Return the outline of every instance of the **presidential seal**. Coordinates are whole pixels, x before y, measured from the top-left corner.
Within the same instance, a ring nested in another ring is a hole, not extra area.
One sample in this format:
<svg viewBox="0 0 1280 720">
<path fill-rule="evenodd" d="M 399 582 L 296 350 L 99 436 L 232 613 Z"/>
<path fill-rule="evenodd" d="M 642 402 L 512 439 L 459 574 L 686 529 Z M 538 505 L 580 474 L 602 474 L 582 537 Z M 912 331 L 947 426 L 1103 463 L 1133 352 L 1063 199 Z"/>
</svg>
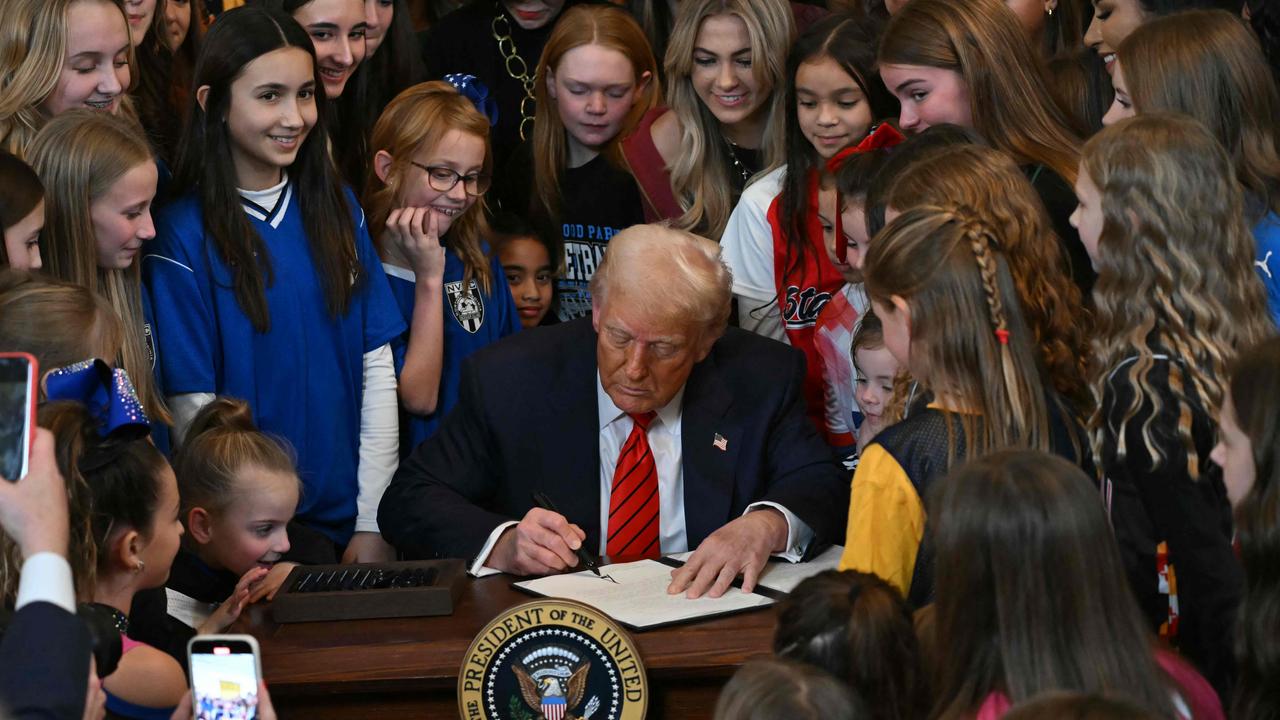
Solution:
<svg viewBox="0 0 1280 720">
<path fill-rule="evenodd" d="M 458 689 L 460 716 L 469 720 L 639 720 L 645 716 L 648 698 L 646 675 L 635 645 L 617 623 L 593 607 L 566 600 L 548 599 L 526 603 L 510 609 L 495 618 L 476 636 L 466 655 L 459 676 Z"/>
</svg>

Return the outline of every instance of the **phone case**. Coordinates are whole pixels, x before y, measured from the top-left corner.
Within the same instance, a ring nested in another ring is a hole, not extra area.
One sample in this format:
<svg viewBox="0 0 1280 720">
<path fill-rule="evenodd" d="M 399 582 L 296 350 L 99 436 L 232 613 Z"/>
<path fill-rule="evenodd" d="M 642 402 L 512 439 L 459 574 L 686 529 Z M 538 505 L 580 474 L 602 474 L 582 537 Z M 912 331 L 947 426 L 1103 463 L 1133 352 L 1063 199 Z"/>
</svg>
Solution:
<svg viewBox="0 0 1280 720">
<path fill-rule="evenodd" d="M 191 638 L 188 643 L 187 650 L 188 665 L 187 669 L 190 682 L 193 716 L 198 715 L 199 709 L 195 704 L 197 700 L 197 694 L 195 684 L 195 675 L 191 666 L 191 661 L 195 645 L 208 643 L 215 644 L 219 642 L 242 642 L 248 644 L 252 651 L 257 679 L 261 681 L 263 677 L 260 648 L 256 640 L 253 636 L 245 634 L 224 634 L 220 635 L 199 635 Z"/>
<path fill-rule="evenodd" d="M 39 391 L 39 381 L 40 375 L 38 362 L 33 355 L 23 352 L 0 352 L 0 360 L 7 358 L 22 359 L 28 363 L 27 395 L 27 410 L 30 421 L 28 429 L 27 448 L 28 453 L 26 466 L 29 470 L 30 451 L 35 441 L 37 422 L 37 403 Z M 16 482 L 22 478 L 6 478 L 11 482 Z"/>
</svg>

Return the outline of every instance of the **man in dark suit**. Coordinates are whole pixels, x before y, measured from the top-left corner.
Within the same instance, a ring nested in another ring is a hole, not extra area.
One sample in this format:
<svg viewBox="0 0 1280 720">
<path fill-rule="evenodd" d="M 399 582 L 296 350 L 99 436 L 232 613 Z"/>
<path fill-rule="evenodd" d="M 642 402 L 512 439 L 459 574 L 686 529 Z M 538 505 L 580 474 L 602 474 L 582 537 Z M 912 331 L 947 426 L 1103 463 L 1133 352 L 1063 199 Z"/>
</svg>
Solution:
<svg viewBox="0 0 1280 720">
<path fill-rule="evenodd" d="M 64 481 L 55 462 L 52 435 L 41 428 L 33 445 L 29 473 L 15 484 L 0 477 L 0 526 L 21 550 L 24 559 L 13 616 L 0 643 L 0 716 L 11 719 L 101 717 L 103 700 L 96 677 L 90 678 L 91 640 L 87 626 L 75 614 L 75 599 L 71 570 L 66 558 L 69 535 L 68 507 Z M 86 712 L 87 689 L 93 692 L 90 711 Z"/>
<path fill-rule="evenodd" d="M 674 576 L 669 591 L 719 596 L 739 574 L 749 591 L 771 553 L 797 561 L 811 542 L 843 538 L 850 481 L 803 414 L 803 355 L 788 346 L 727 327 L 732 282 L 715 243 L 668 227 L 641 225 L 614 236 L 592 282 L 593 318 L 523 333 L 476 353 L 463 366 L 459 403 L 438 432 L 403 462 L 383 497 L 379 513 L 380 529 L 391 543 L 411 555 L 473 558 L 472 569 L 543 575 L 575 566 L 580 545 L 616 560 L 697 550 Z M 559 512 L 533 507 L 532 492 L 549 495 Z"/>
</svg>

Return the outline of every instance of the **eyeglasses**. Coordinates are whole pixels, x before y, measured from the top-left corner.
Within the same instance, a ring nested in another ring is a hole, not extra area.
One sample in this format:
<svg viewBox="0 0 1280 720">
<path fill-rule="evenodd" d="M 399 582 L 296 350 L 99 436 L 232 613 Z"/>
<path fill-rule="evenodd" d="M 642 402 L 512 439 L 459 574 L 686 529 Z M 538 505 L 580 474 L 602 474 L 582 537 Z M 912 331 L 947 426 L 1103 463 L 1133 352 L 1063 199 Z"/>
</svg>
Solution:
<svg viewBox="0 0 1280 720">
<path fill-rule="evenodd" d="M 450 191 L 459 181 L 463 181 L 465 194 L 472 196 L 481 196 L 489 189 L 492 178 L 490 174 L 478 173 L 463 175 L 450 168 L 441 166 L 429 166 L 413 161 L 409 161 L 415 166 L 425 171 L 431 188 L 442 193 Z"/>
</svg>

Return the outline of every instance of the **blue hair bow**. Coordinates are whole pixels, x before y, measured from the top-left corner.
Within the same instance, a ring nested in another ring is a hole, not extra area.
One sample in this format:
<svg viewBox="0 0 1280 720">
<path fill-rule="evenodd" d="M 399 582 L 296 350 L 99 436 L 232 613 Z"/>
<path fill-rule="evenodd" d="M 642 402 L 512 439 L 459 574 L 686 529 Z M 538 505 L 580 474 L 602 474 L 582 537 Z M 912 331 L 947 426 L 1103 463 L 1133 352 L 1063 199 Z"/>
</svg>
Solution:
<svg viewBox="0 0 1280 720">
<path fill-rule="evenodd" d="M 459 93 L 470 100 L 480 112 L 488 118 L 491 126 L 496 126 L 499 114 L 496 100 L 490 96 L 489 88 L 474 75 L 459 73 L 452 73 L 444 76 L 444 80 L 453 85 Z"/>
<path fill-rule="evenodd" d="M 145 437 L 150 431 L 149 422 L 127 372 L 122 369 L 113 369 L 102 360 L 92 359 L 50 371 L 45 380 L 46 396 L 49 401 L 68 400 L 79 402 L 86 406 L 91 416 L 99 422 L 98 432 L 101 437 L 106 437 L 118 431 L 130 437 Z"/>
</svg>

